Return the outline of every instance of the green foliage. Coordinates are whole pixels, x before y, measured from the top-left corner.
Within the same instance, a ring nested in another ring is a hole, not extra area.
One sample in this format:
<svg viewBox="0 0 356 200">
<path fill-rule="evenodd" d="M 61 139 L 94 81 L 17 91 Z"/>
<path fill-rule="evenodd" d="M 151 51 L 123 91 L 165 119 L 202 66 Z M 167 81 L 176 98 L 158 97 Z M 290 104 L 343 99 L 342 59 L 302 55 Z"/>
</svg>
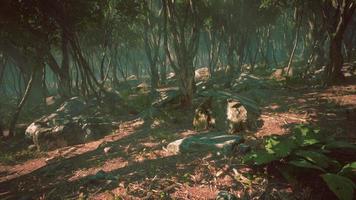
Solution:
<svg viewBox="0 0 356 200">
<path fill-rule="evenodd" d="M 273 154 L 266 152 L 268 151 L 262 150 L 259 150 L 252 152 L 244 157 L 244 161 L 247 163 L 253 164 L 256 165 L 262 165 L 270 163 L 279 159 L 278 157 L 277 157 Z"/>
<path fill-rule="evenodd" d="M 335 194 L 339 199 L 344 200 L 352 199 L 355 186 L 351 179 L 355 178 L 356 166 L 356 162 L 348 163 L 341 168 L 342 161 L 331 156 L 334 150 L 339 150 L 336 152 L 353 151 L 356 153 L 356 145 L 343 141 L 339 141 L 332 138 L 323 136 L 320 131 L 309 126 L 303 125 L 297 125 L 294 129 L 291 135 L 286 137 L 280 136 L 274 136 L 266 138 L 264 144 L 264 148 L 253 151 L 244 157 L 245 163 L 256 165 L 269 165 L 271 164 L 279 166 L 278 168 L 283 176 L 288 180 L 292 180 L 293 175 L 290 173 L 297 173 L 296 176 L 303 174 L 307 171 L 313 174 L 320 175 L 328 186 Z M 291 171 L 291 167 L 296 169 Z"/>
<path fill-rule="evenodd" d="M 322 168 L 307 161 L 308 160 L 301 159 L 299 160 L 293 160 L 289 162 L 289 164 L 302 168 L 307 168 L 320 170 L 320 171 L 324 172 L 326 171 Z"/>
<path fill-rule="evenodd" d="M 334 174 L 328 173 L 321 176 L 323 179 L 327 184 L 331 191 L 333 191 L 337 197 L 341 200 L 351 200 L 353 199 L 354 189 L 356 189 L 356 185 L 349 179 L 345 177 Z"/>
<path fill-rule="evenodd" d="M 301 150 L 299 150 L 295 152 L 295 156 L 296 155 L 304 159 L 305 161 L 310 162 L 314 164 L 318 165 L 323 168 L 328 168 L 330 164 L 330 158 L 329 158 L 323 154 L 315 151 Z"/>
<path fill-rule="evenodd" d="M 350 177 L 352 178 L 356 178 L 356 162 L 354 162 L 352 163 L 346 164 L 339 172 L 338 174 L 344 176 Z"/>
</svg>

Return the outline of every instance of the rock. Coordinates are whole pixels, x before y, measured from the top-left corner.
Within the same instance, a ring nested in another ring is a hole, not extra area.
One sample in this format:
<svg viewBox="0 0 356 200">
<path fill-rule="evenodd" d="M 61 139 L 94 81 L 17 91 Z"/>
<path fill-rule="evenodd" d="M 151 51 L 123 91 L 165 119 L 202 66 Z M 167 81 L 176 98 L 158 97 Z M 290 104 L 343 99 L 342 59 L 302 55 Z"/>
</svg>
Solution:
<svg viewBox="0 0 356 200">
<path fill-rule="evenodd" d="M 85 111 L 86 106 L 85 101 L 78 97 L 74 97 L 70 99 L 62 104 L 56 111 L 58 113 L 66 114 L 67 115 L 74 116 L 79 115 L 84 109 Z"/>
<path fill-rule="evenodd" d="M 286 68 L 278 69 L 277 69 L 272 73 L 271 78 L 277 80 L 281 80 L 285 79 L 285 76 L 292 77 L 293 77 L 293 67 L 291 67 L 288 74 L 287 75 L 288 69 L 288 67 L 284 67 Z"/>
<path fill-rule="evenodd" d="M 238 144 L 236 148 L 235 149 L 236 153 L 241 154 L 246 154 L 251 151 L 251 146 L 250 146 L 246 144 Z"/>
<path fill-rule="evenodd" d="M 41 126 L 40 122 L 34 122 L 30 124 L 27 128 L 25 132 L 26 136 L 29 137 L 33 137 L 36 133 L 37 132 L 38 132 L 41 127 Z"/>
<path fill-rule="evenodd" d="M 231 134 L 237 133 L 244 130 L 248 129 L 248 114 L 247 110 L 241 103 L 241 102 L 235 99 L 229 99 L 227 105 L 227 114 L 228 132 Z"/>
<path fill-rule="evenodd" d="M 137 76 L 136 75 L 132 75 L 126 78 L 128 79 L 125 79 L 130 81 L 133 80 L 138 80 Z"/>
<path fill-rule="evenodd" d="M 232 194 L 228 193 L 230 192 L 224 191 L 220 191 L 217 196 L 216 199 L 217 200 L 238 200 L 236 196 Z"/>
<path fill-rule="evenodd" d="M 106 155 L 110 153 L 112 148 L 110 147 L 105 147 L 103 150 Z"/>
<path fill-rule="evenodd" d="M 242 73 L 239 78 L 235 79 L 233 83 L 232 84 L 232 89 L 236 92 L 240 93 L 246 91 L 258 89 L 268 89 L 271 87 L 268 82 L 260 78 L 250 74 Z"/>
<path fill-rule="evenodd" d="M 176 76 L 174 72 L 170 72 L 167 76 L 167 79 L 172 79 L 176 77 L 174 76 Z"/>
<path fill-rule="evenodd" d="M 167 145 L 167 150 L 174 154 L 200 152 L 221 152 L 226 154 L 232 151 L 234 145 L 238 142 L 242 140 L 242 136 L 226 135 L 221 135 L 218 133 L 211 133 L 195 136 L 193 136 L 177 140 Z"/>
<path fill-rule="evenodd" d="M 36 145 L 29 145 L 28 148 L 29 151 L 33 151 L 37 149 Z"/>
<path fill-rule="evenodd" d="M 206 122 L 200 122 L 200 124 L 212 124 L 211 127 L 221 131 L 225 131 L 230 133 L 236 133 L 248 130 L 255 130 L 257 127 L 258 118 L 260 114 L 260 109 L 256 102 L 246 97 L 239 95 L 232 95 L 231 93 L 220 91 L 206 91 L 199 94 L 206 98 L 212 98 L 212 104 L 211 109 L 208 113 L 211 117 L 201 117 L 200 120 L 209 120 Z M 201 102 L 207 101 L 203 99 L 199 99 L 200 103 Z"/>
<path fill-rule="evenodd" d="M 87 104 L 78 97 L 74 97 L 65 102 L 53 113 L 44 116 L 30 124 L 25 131 L 26 136 L 32 139 L 38 150 L 48 150 L 82 143 L 96 139 L 104 132 L 112 128 L 111 123 L 104 123 L 102 118 L 98 117 L 86 116 L 91 115 L 96 111 L 90 108 L 96 103 L 89 103 Z M 91 113 L 84 116 L 84 111 Z"/>
<path fill-rule="evenodd" d="M 206 130 L 213 127 L 213 126 L 215 122 L 212 115 L 212 99 L 211 97 L 206 99 L 197 107 L 199 108 L 195 109 L 195 115 L 193 121 L 193 125 L 196 131 L 197 130 Z"/>
<path fill-rule="evenodd" d="M 138 91 L 149 91 L 151 87 L 150 85 L 144 82 L 140 84 L 136 87 L 137 92 Z"/>
<path fill-rule="evenodd" d="M 104 102 L 112 104 L 122 104 L 123 102 L 122 96 L 121 96 L 120 92 L 117 92 L 119 91 L 113 89 L 109 89 L 109 90 L 104 93 L 103 92 L 103 97 L 102 97 L 104 101 Z"/>
<path fill-rule="evenodd" d="M 204 68 L 200 68 L 196 70 L 195 71 L 195 80 L 198 81 L 208 80 L 209 79 L 211 75 L 210 76 L 210 72 L 208 68 L 209 67 L 202 67 Z"/>
<path fill-rule="evenodd" d="M 50 97 L 46 97 L 46 105 L 49 106 L 56 106 L 57 104 L 57 107 L 60 100 L 60 96 L 48 96 Z"/>
<path fill-rule="evenodd" d="M 153 101 L 152 106 L 153 107 L 157 108 L 161 108 L 168 105 L 168 104 L 172 104 L 179 103 L 179 99 L 180 95 L 179 90 L 178 88 L 171 88 L 167 90 L 157 90 L 158 92 L 157 96 L 156 94 L 156 99 Z"/>
</svg>

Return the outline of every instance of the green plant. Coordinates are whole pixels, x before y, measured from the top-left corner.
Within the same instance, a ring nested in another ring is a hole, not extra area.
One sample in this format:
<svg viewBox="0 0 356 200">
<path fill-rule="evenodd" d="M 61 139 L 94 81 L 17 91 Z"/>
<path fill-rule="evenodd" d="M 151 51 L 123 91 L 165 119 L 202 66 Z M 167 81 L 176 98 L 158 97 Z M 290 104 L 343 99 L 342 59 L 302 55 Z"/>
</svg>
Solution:
<svg viewBox="0 0 356 200">
<path fill-rule="evenodd" d="M 290 172 L 307 172 L 312 173 L 322 178 L 332 192 L 341 200 L 349 200 L 353 199 L 354 191 L 356 187 L 353 181 L 355 179 L 356 163 L 352 158 L 345 160 L 345 156 L 335 156 L 335 154 L 346 154 L 355 155 L 356 151 L 356 145 L 347 142 L 335 140 L 334 138 L 325 136 L 318 130 L 306 125 L 298 125 L 293 130 L 291 135 L 287 136 L 272 136 L 265 139 L 263 149 L 255 150 L 248 154 L 244 158 L 244 162 L 248 164 L 257 165 L 272 165 L 276 166 L 284 177 L 288 180 L 292 180 L 294 176 Z"/>
</svg>

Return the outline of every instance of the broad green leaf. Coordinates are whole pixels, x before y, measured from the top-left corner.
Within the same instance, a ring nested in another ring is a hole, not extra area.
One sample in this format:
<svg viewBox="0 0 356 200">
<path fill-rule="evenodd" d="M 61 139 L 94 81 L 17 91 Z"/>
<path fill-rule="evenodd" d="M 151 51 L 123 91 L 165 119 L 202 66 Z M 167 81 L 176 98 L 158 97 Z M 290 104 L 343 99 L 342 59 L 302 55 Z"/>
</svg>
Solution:
<svg viewBox="0 0 356 200">
<path fill-rule="evenodd" d="M 317 129 L 312 129 L 311 127 L 304 125 L 299 125 L 294 128 L 294 137 L 299 145 L 302 146 L 308 146 L 320 143 L 320 142 L 322 138 L 319 132 L 321 131 Z"/>
<path fill-rule="evenodd" d="M 349 179 L 345 177 L 334 174 L 326 173 L 328 174 L 320 175 L 327 184 L 330 190 L 341 200 L 352 200 L 353 198 L 354 189 L 356 188 L 355 184 Z"/>
<path fill-rule="evenodd" d="M 244 160 L 245 163 L 250 163 L 256 165 L 262 165 L 267 164 L 273 161 L 279 160 L 280 159 L 277 155 L 269 153 L 263 150 L 259 150 L 259 151 L 252 152 L 246 155 L 243 160 Z"/>
<path fill-rule="evenodd" d="M 355 150 L 356 152 L 356 145 L 354 144 L 348 143 L 350 142 L 340 141 L 331 141 L 324 145 L 324 148 L 327 149 L 348 149 Z"/>
<path fill-rule="evenodd" d="M 320 171 L 324 172 L 326 171 L 322 168 L 309 162 L 306 160 L 300 159 L 302 160 L 293 160 L 288 163 L 290 164 L 298 167 L 305 168 L 320 170 Z"/>
<path fill-rule="evenodd" d="M 301 146 L 308 146 L 320 143 L 320 141 L 316 139 L 312 138 L 307 139 L 301 140 Z"/>
<path fill-rule="evenodd" d="M 275 136 L 274 136 L 266 139 L 265 146 L 265 148 L 268 153 L 277 155 L 279 157 L 285 157 L 289 155 L 296 147 L 295 142 L 294 144 L 293 140 L 289 140 L 288 138 L 283 138 Z"/>
<path fill-rule="evenodd" d="M 313 151 L 299 150 L 295 152 L 296 155 L 302 157 L 308 161 L 325 169 L 329 167 L 329 163 L 331 162 L 330 158 L 329 158 L 323 154 Z"/>
<path fill-rule="evenodd" d="M 341 175 L 345 176 L 349 176 L 353 177 L 356 176 L 356 162 L 352 162 L 354 163 L 350 163 L 346 165 L 342 168 L 338 174 Z"/>
</svg>

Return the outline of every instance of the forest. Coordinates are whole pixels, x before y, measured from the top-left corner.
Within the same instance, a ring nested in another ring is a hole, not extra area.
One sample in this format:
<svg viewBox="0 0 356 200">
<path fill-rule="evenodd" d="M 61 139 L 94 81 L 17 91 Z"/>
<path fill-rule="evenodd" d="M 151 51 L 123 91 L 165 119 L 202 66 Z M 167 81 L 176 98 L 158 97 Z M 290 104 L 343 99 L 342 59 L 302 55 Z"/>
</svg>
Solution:
<svg viewBox="0 0 356 200">
<path fill-rule="evenodd" d="M 91 199 L 126 200 L 130 199 L 237 200 L 356 200 L 356 0 L 0 0 L 0 199 L 7 200 L 78 200 Z"/>
</svg>

